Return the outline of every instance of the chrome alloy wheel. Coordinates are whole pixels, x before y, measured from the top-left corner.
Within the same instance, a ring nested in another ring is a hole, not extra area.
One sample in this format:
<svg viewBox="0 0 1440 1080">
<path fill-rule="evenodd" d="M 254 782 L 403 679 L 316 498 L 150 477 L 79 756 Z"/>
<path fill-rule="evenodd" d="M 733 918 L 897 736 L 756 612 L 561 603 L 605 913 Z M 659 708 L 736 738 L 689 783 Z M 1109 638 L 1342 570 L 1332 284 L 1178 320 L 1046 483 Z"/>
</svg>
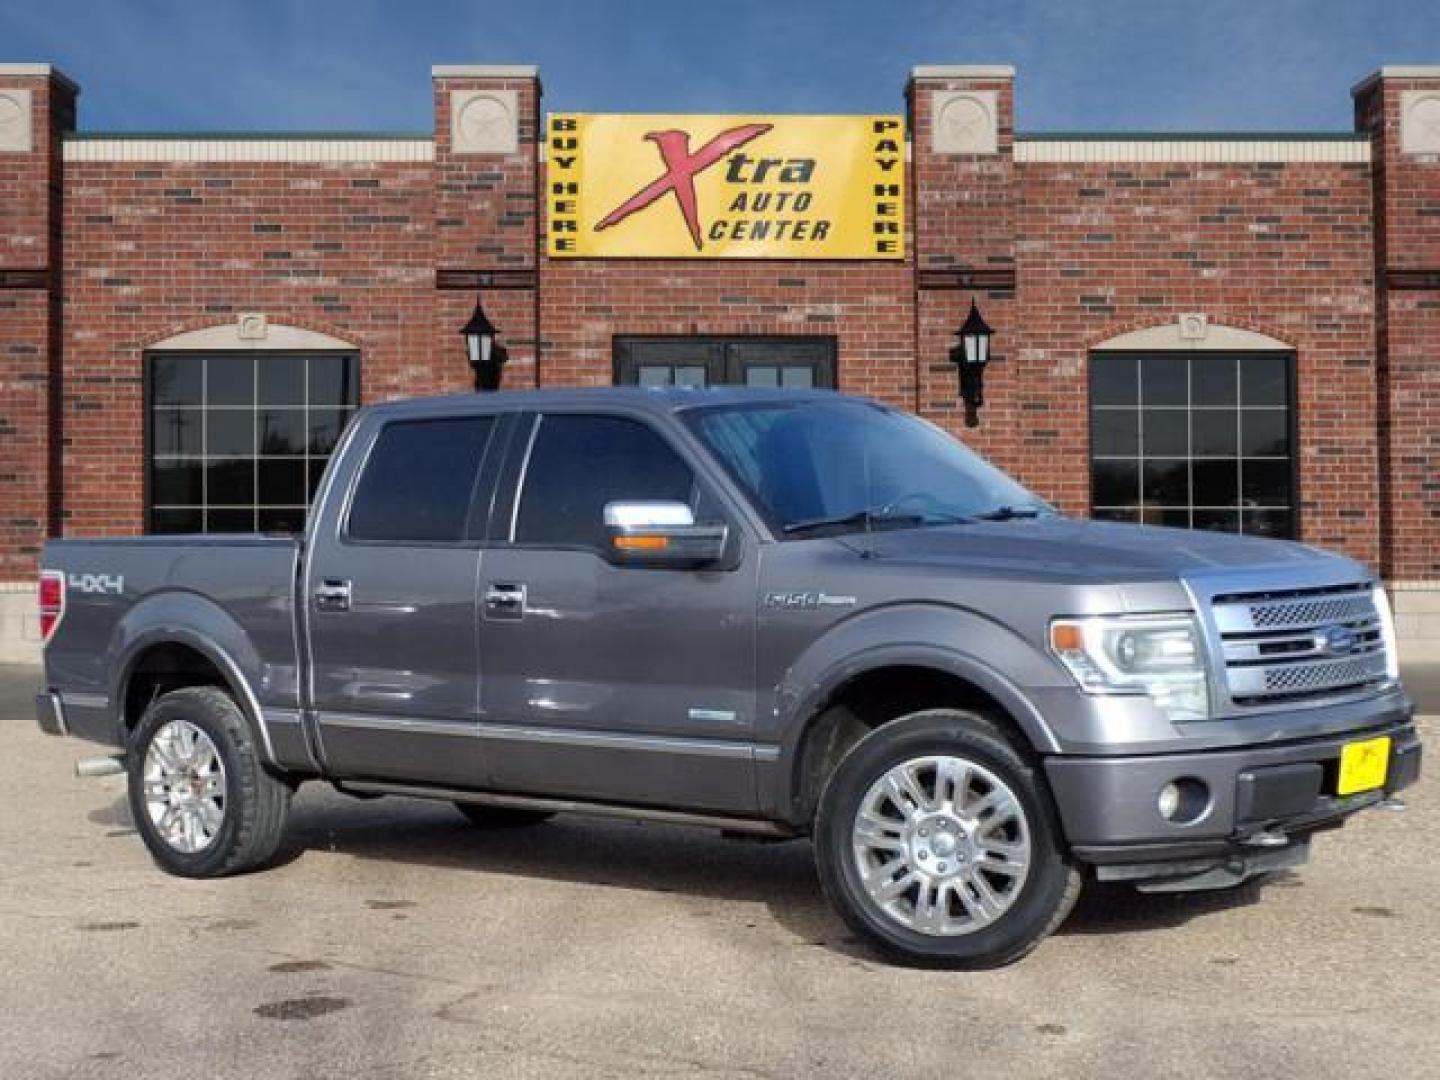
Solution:
<svg viewBox="0 0 1440 1080">
<path fill-rule="evenodd" d="M 927 756 L 906 761 L 889 769 L 867 791 L 856 814 L 852 831 L 852 851 L 859 877 L 872 902 L 903 927 L 930 936 L 959 936 L 990 926 L 1013 906 L 1025 883 L 1031 859 L 1030 833 L 1024 810 L 1014 792 L 997 775 L 978 763 L 951 756 Z"/>
<path fill-rule="evenodd" d="M 197 726 L 185 720 L 173 720 L 159 728 L 150 742 L 144 762 L 144 803 L 156 832 L 169 846 L 182 853 L 193 854 L 203 850 L 213 842 L 224 822 L 226 795 L 225 769 L 215 745 L 207 734 Z"/>
</svg>

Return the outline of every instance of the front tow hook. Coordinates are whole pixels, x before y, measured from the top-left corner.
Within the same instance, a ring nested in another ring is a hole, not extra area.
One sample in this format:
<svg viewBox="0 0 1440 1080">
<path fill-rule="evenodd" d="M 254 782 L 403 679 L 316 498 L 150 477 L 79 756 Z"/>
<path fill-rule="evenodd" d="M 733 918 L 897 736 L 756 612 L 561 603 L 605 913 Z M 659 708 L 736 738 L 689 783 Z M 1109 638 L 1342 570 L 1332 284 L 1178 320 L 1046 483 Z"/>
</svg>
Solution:
<svg viewBox="0 0 1440 1080">
<path fill-rule="evenodd" d="M 1278 848 L 1287 846 L 1290 842 L 1290 838 L 1283 833 L 1269 830 L 1262 830 L 1241 838 L 1241 843 L 1246 846 L 1262 848 Z"/>
</svg>

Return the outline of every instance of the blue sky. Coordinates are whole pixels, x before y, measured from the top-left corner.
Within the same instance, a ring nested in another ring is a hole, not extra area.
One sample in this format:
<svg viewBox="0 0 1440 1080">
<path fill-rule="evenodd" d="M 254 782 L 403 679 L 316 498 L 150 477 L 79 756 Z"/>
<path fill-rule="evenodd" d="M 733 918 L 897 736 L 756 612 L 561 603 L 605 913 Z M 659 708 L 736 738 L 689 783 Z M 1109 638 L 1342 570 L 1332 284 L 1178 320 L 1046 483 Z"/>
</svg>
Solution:
<svg viewBox="0 0 1440 1080">
<path fill-rule="evenodd" d="M 1022 130 L 1349 130 L 1351 83 L 1383 63 L 1440 63 L 1440 0 L 993 0 L 830 2 L 688 0 L 611 2 L 368 0 L 0 0 L 0 61 L 53 61 L 82 84 L 81 128 L 96 130 L 431 130 L 428 71 L 431 63 L 524 62 L 540 64 L 547 108 L 586 111 L 715 112 L 898 112 L 905 75 L 914 63 L 1009 62 L 1019 67 L 1017 126 Z"/>
</svg>

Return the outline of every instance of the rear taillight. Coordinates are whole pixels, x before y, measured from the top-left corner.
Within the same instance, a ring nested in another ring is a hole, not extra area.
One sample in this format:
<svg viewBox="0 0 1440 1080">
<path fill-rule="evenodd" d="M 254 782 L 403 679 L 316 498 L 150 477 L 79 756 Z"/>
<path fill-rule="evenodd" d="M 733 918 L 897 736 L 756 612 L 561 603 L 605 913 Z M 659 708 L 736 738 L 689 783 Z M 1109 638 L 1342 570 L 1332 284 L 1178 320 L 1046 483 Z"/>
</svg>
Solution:
<svg viewBox="0 0 1440 1080">
<path fill-rule="evenodd" d="M 47 570 L 41 572 L 38 589 L 39 623 L 42 641 L 47 644 L 58 627 L 63 616 L 65 608 L 66 582 L 63 572 Z"/>
</svg>

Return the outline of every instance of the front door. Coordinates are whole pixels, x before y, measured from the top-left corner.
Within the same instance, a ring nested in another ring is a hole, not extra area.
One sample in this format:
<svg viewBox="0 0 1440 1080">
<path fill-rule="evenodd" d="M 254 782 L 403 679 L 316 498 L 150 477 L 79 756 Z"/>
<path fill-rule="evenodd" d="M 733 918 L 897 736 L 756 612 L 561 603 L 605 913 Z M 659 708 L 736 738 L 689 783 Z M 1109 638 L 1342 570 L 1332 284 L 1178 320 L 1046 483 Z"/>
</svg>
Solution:
<svg viewBox="0 0 1440 1080">
<path fill-rule="evenodd" d="M 685 456 L 642 418 L 559 411 L 536 417 L 529 435 L 514 437 L 521 488 L 502 542 L 486 548 L 482 570 L 482 732 L 487 749 L 485 783 L 492 788 L 595 800 L 744 814 L 754 812 L 754 658 L 756 555 Z M 623 500 L 674 500 L 689 503 L 698 522 L 730 524 L 732 550 L 728 567 L 702 570 L 617 566 L 605 558 L 604 505 Z"/>
<path fill-rule="evenodd" d="M 727 385 L 793 389 L 836 389 L 836 343 L 833 337 L 735 337 L 617 336 L 614 342 L 615 382 L 625 386 L 698 388 Z"/>
</svg>

